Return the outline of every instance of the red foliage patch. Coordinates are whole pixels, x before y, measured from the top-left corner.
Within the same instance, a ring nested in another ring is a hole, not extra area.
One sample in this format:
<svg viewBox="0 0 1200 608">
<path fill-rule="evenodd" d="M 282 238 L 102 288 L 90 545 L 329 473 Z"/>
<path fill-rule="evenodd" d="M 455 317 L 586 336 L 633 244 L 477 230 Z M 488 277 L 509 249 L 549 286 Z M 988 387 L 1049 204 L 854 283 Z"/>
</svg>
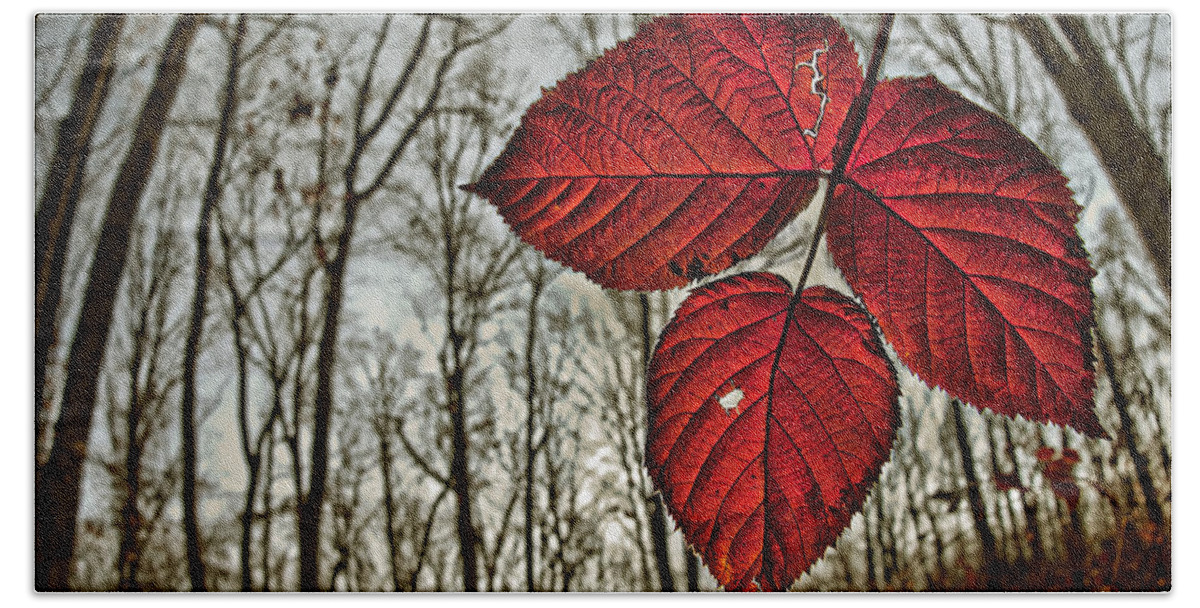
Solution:
<svg viewBox="0 0 1200 608">
<path fill-rule="evenodd" d="M 867 315 L 851 300 L 825 287 L 808 288 L 792 306 L 792 286 L 776 275 L 757 273 L 734 276 L 700 288 L 688 297 L 662 335 L 648 371 L 649 430 L 646 459 L 651 474 L 689 542 L 701 553 L 714 576 L 729 589 L 784 590 L 821 556 L 860 507 L 890 451 L 896 424 L 897 381 Z"/>
<path fill-rule="evenodd" d="M 837 21 L 821 16 L 674 16 L 656 21 L 544 94 L 527 112 L 505 151 L 470 189 L 490 199 L 510 226 L 528 243 L 607 288 L 658 289 L 680 286 L 754 255 L 809 202 L 817 187 L 818 169 L 828 169 L 837 132 L 862 81 L 857 55 Z"/>
<path fill-rule="evenodd" d="M 1071 426 L 1092 436 L 1106 436 L 1091 407 L 1094 378 L 1090 333 L 1092 301 L 1089 282 L 1093 274 L 1074 228 L 1078 209 L 1062 176 L 1033 144 L 1009 125 L 930 78 L 886 81 L 878 85 L 847 174 L 851 181 L 839 187 L 827 212 L 828 246 L 839 268 L 873 314 L 902 361 L 920 376 L 973 405 L 1007 415 Z"/>
<path fill-rule="evenodd" d="M 867 309 L 825 287 L 800 288 L 800 297 L 777 275 L 747 273 L 702 286 L 685 301 L 662 334 L 648 373 L 649 435 L 646 462 L 668 506 L 717 579 L 731 589 L 785 589 L 821 555 L 859 507 L 889 452 L 895 425 L 896 382 L 878 331 L 892 343 L 900 360 L 923 378 L 981 409 L 1073 427 L 1096 438 L 1107 436 L 1092 410 L 1093 374 L 1091 269 L 1074 226 L 1079 212 L 1062 175 L 1034 145 L 1009 124 L 930 78 L 890 80 L 865 89 L 857 54 L 841 27 L 829 17 L 789 15 L 703 15 L 660 18 L 551 90 L 529 109 L 504 152 L 469 189 L 490 199 L 520 238 L 607 288 L 642 289 L 673 288 L 724 270 L 758 251 L 811 200 L 821 178 L 832 182 L 823 218 L 829 252 Z M 1052 486 L 1070 502 L 1074 461 L 1066 454 L 1043 463 Z M 1021 487 L 1015 476 L 994 479 L 1000 489 Z M 872 53 L 872 75 L 883 54 Z"/>
</svg>

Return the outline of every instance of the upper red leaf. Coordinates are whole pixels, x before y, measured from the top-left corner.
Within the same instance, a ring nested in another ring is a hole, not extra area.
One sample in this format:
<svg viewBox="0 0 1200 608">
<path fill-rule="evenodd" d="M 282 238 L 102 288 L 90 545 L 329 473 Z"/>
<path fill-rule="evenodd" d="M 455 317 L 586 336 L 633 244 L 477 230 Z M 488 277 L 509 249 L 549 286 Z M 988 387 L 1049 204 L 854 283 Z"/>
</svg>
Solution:
<svg viewBox="0 0 1200 608">
<path fill-rule="evenodd" d="M 546 255 L 584 273 L 602 286 L 625 289 L 659 289 L 683 285 L 689 280 L 720 271 L 756 253 L 808 203 L 817 185 L 815 169 L 828 169 L 837 132 L 863 79 L 856 52 L 839 25 L 829 17 L 796 15 L 692 15 L 658 19 L 549 91 L 529 109 L 504 152 L 470 189 L 490 199 L 513 230 Z"/>
<path fill-rule="evenodd" d="M 878 85 L 846 174 L 850 181 L 838 187 L 827 211 L 828 246 L 833 258 L 906 364 L 924 378 L 977 407 L 1039 421 L 1068 425 L 1092 436 L 1106 436 L 1092 409 L 1093 376 L 1091 269 L 1075 229 L 1078 209 L 1062 175 L 1030 141 L 1008 124 L 930 78 L 886 81 Z"/>
<path fill-rule="evenodd" d="M 682 304 L 660 338 L 648 371 L 649 429 L 645 460 L 657 487 L 688 540 L 704 558 L 712 574 L 728 589 L 784 590 L 824 553 L 858 510 L 890 451 L 897 419 L 895 408 L 898 392 L 895 375 L 866 313 L 853 301 L 825 287 L 809 287 L 791 308 L 792 287 L 778 275 L 751 272 L 715 282 L 693 292 Z"/>
</svg>

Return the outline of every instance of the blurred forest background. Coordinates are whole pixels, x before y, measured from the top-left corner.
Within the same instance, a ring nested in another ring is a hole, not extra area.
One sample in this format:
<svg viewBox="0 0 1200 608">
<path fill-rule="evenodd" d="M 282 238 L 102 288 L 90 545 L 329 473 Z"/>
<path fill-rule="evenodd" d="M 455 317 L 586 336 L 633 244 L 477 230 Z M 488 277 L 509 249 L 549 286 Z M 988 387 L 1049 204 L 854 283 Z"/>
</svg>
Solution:
<svg viewBox="0 0 1200 608">
<path fill-rule="evenodd" d="M 540 590 L 603 591 L 713 590 L 717 587 L 669 519 L 642 466 L 645 420 L 642 377 L 646 354 L 686 291 L 651 294 L 605 292 L 517 241 L 486 202 L 460 190 L 498 154 L 526 108 L 546 88 L 633 32 L 646 16 L 615 15 L 39 15 L 35 24 L 35 283 L 36 583 L 38 590 Z M 906 15 L 897 18 L 883 71 L 886 76 L 931 74 L 1015 124 L 1062 168 L 1084 209 L 1079 229 L 1096 270 L 1096 409 L 1112 441 L 1090 440 L 1072 431 L 981 413 L 902 375 L 901 428 L 881 479 L 836 545 L 793 587 L 798 590 L 1165 589 L 1171 586 L 1171 335 L 1170 282 L 1171 22 L 1165 14 L 1088 16 Z M 815 216 L 805 213 L 758 257 L 735 268 L 785 270 L 802 260 Z M 855 14 L 842 19 L 864 55 L 879 17 Z M 825 257 L 822 281 L 848 290 Z"/>
</svg>

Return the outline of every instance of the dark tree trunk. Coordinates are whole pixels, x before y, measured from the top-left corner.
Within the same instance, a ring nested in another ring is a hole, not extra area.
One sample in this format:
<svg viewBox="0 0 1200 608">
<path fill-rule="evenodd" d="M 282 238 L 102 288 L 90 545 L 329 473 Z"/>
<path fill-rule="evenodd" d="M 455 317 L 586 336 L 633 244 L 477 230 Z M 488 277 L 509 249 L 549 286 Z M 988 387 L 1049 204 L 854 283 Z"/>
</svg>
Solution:
<svg viewBox="0 0 1200 608">
<path fill-rule="evenodd" d="M 962 409 L 966 406 L 955 398 L 949 405 L 953 419 L 956 439 L 963 471 L 968 501 L 972 516 L 975 530 L 980 540 L 982 556 L 981 568 L 984 574 L 985 585 L 990 586 L 996 578 L 991 574 L 997 566 L 997 555 L 995 538 L 987 520 L 986 507 L 975 468 L 975 461 L 968 434 L 963 418 Z"/>
<path fill-rule="evenodd" d="M 1143 494 L 1147 515 L 1153 523 L 1161 527 L 1164 522 L 1164 517 L 1159 501 L 1158 494 L 1151 475 L 1149 461 L 1138 446 L 1132 419 L 1129 412 L 1130 407 L 1124 388 L 1118 378 L 1114 362 L 1106 340 L 1096 331 L 1098 345 L 1105 370 L 1111 386 L 1115 408 L 1118 412 L 1121 426 L 1120 435 L 1134 465 L 1136 475 Z"/>
<path fill-rule="evenodd" d="M 685 539 L 683 545 L 687 571 L 687 588 L 689 592 L 694 592 L 699 591 L 699 558 L 691 549 L 687 544 Z"/>
<path fill-rule="evenodd" d="M 317 379 L 314 408 L 312 455 L 308 491 L 300 505 L 299 519 L 300 571 L 301 591 L 317 591 L 321 589 L 319 578 L 319 538 L 322 509 L 325 495 L 328 465 L 329 431 L 333 400 L 333 382 L 341 312 L 344 299 L 344 283 L 346 264 L 353 236 L 359 199 L 350 195 L 344 202 L 342 230 L 339 235 L 333 259 L 325 264 L 328 283 L 325 300 L 325 311 L 318 350 Z"/>
<path fill-rule="evenodd" d="M 386 17 L 380 31 L 356 99 L 353 148 L 343 173 L 342 220 L 334 250 L 327 259 L 320 253 L 327 278 L 317 364 L 317 384 L 314 399 L 314 426 L 309 489 L 298 505 L 300 585 L 302 591 L 319 591 L 319 536 L 328 465 L 328 429 L 333 403 L 333 379 L 336 363 L 341 309 L 344 303 L 344 280 L 354 234 L 359 205 L 368 200 L 383 185 L 417 134 L 420 127 L 432 114 L 451 64 L 461 49 L 456 48 L 443 58 L 434 76 L 434 83 L 428 96 L 402 133 L 381 167 L 365 187 L 358 186 L 360 163 L 367 147 L 379 133 L 397 101 L 407 89 L 416 66 L 425 52 L 432 20 L 428 17 L 409 60 L 395 84 L 377 119 L 368 127 L 363 121 L 369 100 L 374 71 L 390 25 L 390 17 Z M 327 94 L 322 113 L 322 148 L 326 146 L 327 131 L 332 93 L 338 79 L 334 70 L 326 78 Z M 319 165 L 318 191 L 324 193 L 324 153 Z M 315 235 L 319 252 L 323 250 L 321 234 Z"/>
<path fill-rule="evenodd" d="M 130 397 L 129 410 L 126 417 L 125 490 L 125 494 L 121 512 L 121 537 L 118 556 L 118 591 L 139 591 L 138 570 L 141 555 L 140 538 L 143 525 L 139 502 L 141 487 L 141 469 L 142 443 L 139 432 L 143 411 L 142 393 L 138 382 L 145 355 L 145 331 L 149 323 L 150 303 L 145 303 L 140 311 L 138 327 L 133 336 L 133 352 L 130 360 L 128 389 Z M 155 291 L 154 282 L 160 279 L 156 274 L 152 279 L 151 294 Z"/>
<path fill-rule="evenodd" d="M 867 590 L 880 590 L 880 585 L 877 578 L 875 556 L 876 544 L 871 521 L 871 515 L 870 511 L 864 508 L 863 514 L 864 528 L 864 532 L 866 583 Z"/>
<path fill-rule="evenodd" d="M 271 424 L 268 428 L 265 447 L 260 450 L 260 454 L 265 454 L 264 470 L 262 474 L 263 484 L 263 506 L 261 543 L 260 547 L 262 567 L 262 591 L 267 592 L 272 590 L 272 565 L 271 561 L 272 529 L 274 513 L 272 487 L 274 476 L 274 453 L 276 441 L 275 434 L 275 425 Z"/>
<path fill-rule="evenodd" d="M 195 415 L 196 387 L 196 368 L 206 311 L 211 213 L 221 196 L 220 178 L 225 160 L 229 128 L 235 110 L 240 48 L 246 32 L 246 15 L 237 18 L 235 35 L 231 45 L 224 95 L 214 146 L 213 158 L 207 179 L 196 232 L 196 264 L 194 278 L 194 291 L 188 336 L 184 348 L 181 406 L 181 446 L 183 459 L 182 484 L 182 507 L 189 580 L 193 592 L 207 590 L 197 512 L 196 482 L 197 472 L 197 439 Z"/>
<path fill-rule="evenodd" d="M 535 361 L 537 331 L 538 327 L 537 314 L 538 302 L 543 292 L 546 272 L 543 264 L 539 261 L 535 273 L 531 278 L 531 292 L 528 310 L 525 350 L 526 400 L 525 441 L 524 522 L 526 591 L 534 591 L 534 511 L 533 480 L 537 453 L 533 436 L 537 393 L 537 373 Z"/>
<path fill-rule="evenodd" d="M 395 510 L 395 505 L 392 482 L 392 463 L 391 444 L 388 436 L 391 431 L 391 419 L 383 420 L 379 429 L 380 469 L 383 485 L 383 494 L 385 517 L 385 532 L 388 544 L 389 555 L 388 568 L 394 591 L 404 591 L 398 568 L 400 554 L 397 536 Z"/>
<path fill-rule="evenodd" d="M 1059 91 L 1068 111 L 1091 144 L 1112 185 L 1138 230 L 1165 292 L 1171 293 L 1171 184 L 1166 164 L 1155 148 L 1150 137 L 1139 124 L 1122 93 L 1112 69 L 1088 29 L 1083 17 L 1076 15 L 1060 15 L 1053 18 L 1072 48 L 1064 48 L 1052 31 L 1051 16 L 1022 15 L 1013 22 L 1039 58 Z"/>
<path fill-rule="evenodd" d="M 245 300 L 238 290 L 232 269 L 232 239 L 222 225 L 219 231 L 225 267 L 224 280 L 231 302 L 230 321 L 237 372 L 237 404 L 239 439 L 247 472 L 247 482 L 241 516 L 241 536 L 239 550 L 240 578 L 240 590 L 246 593 L 253 590 L 251 559 L 252 529 L 255 517 L 254 504 L 260 473 L 261 452 L 257 451 L 250 435 L 248 382 L 249 368 L 249 347 L 246 342 L 242 323 L 245 310 Z M 277 383 L 274 387 L 274 399 L 279 404 L 281 388 Z M 269 573 L 264 567 L 263 590 L 267 590 Z M 269 501 L 265 506 L 265 510 L 270 511 Z"/>
<path fill-rule="evenodd" d="M 648 499 L 651 503 L 650 522 L 652 540 L 661 592 L 675 592 L 675 586 L 670 565 L 667 543 L 668 532 L 666 522 L 666 510 L 660 493 L 654 492 Z M 642 365 L 639 376 L 644 383 L 645 374 L 649 364 L 653 345 L 650 327 L 650 309 L 648 297 L 645 293 L 638 293 L 641 310 L 641 318 Z"/>
<path fill-rule="evenodd" d="M 256 454 L 248 460 L 248 479 L 243 501 L 243 508 L 240 519 L 241 529 L 241 537 L 239 546 L 240 566 L 240 590 L 244 592 L 254 591 L 251 573 L 251 554 L 252 530 L 255 517 L 254 507 L 259 479 L 259 470 L 260 460 Z"/>
<path fill-rule="evenodd" d="M 77 205 L 82 189 L 92 137 L 108 93 L 114 68 L 116 50 L 125 19 L 121 14 L 100 16 L 92 30 L 90 45 L 69 112 L 60 123 L 55 151 L 45 178 L 45 186 L 35 214 L 35 356 L 34 369 L 35 391 L 35 442 L 43 441 L 50 408 L 45 393 L 46 375 L 50 355 L 57 342 L 57 321 L 67 249 Z"/>
<path fill-rule="evenodd" d="M 97 396 L 97 388 L 118 288 L 125 266 L 131 227 L 135 220 L 139 203 L 155 161 L 164 125 L 186 67 L 186 54 L 200 21 L 194 14 L 178 17 L 168 37 L 152 86 L 137 121 L 129 152 L 116 178 L 95 251 L 81 309 L 81 315 L 67 362 L 65 390 L 48 461 L 36 473 L 35 562 L 36 589 L 44 591 L 66 590 L 72 567 L 82 469 Z"/>
<path fill-rule="evenodd" d="M 447 380 L 446 388 L 452 427 L 452 453 L 450 473 L 457 504 L 457 523 L 456 527 L 463 570 L 462 574 L 464 590 L 469 592 L 478 591 L 477 542 L 474 526 L 468 455 L 469 445 L 466 426 L 466 416 L 463 397 L 464 371 L 461 360 L 461 337 L 455 328 L 454 308 L 451 304 L 447 318 L 452 346 L 453 368 Z M 453 294 L 449 294 L 452 302 Z"/>
</svg>

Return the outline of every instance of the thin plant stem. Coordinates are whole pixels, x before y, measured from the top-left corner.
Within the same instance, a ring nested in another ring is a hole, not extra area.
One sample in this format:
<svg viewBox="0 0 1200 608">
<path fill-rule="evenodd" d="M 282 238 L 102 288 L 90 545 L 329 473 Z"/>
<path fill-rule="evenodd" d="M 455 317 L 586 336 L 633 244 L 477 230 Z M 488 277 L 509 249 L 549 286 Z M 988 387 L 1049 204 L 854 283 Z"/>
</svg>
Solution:
<svg viewBox="0 0 1200 608">
<path fill-rule="evenodd" d="M 791 303 L 794 307 L 803 292 L 814 260 L 818 245 L 825 232 L 825 221 L 827 209 L 833 193 L 844 177 L 844 173 L 854 146 L 858 139 L 877 80 L 880 66 L 890 38 L 890 34 L 895 15 L 890 13 L 882 15 L 867 69 L 862 89 L 856 97 L 848 111 L 848 119 L 839 130 L 837 143 L 835 147 L 834 163 L 821 204 L 821 209 L 807 255 L 803 270 Z"/>
</svg>

